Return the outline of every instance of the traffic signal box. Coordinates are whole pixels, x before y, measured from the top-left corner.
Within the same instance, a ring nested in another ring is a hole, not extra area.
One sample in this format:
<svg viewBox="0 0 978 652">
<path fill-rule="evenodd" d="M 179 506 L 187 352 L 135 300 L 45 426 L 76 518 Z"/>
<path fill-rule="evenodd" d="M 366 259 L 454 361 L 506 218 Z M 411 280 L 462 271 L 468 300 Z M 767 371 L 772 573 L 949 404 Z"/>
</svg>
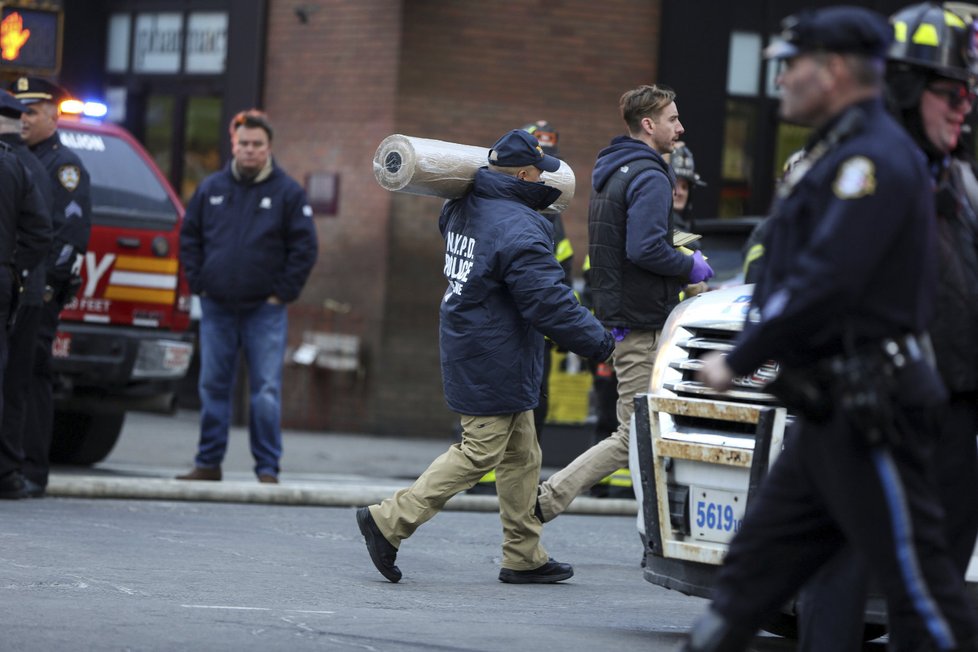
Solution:
<svg viewBox="0 0 978 652">
<path fill-rule="evenodd" d="M 60 71 L 63 30 L 63 11 L 60 4 L 39 2 L 1 2 L 0 7 L 0 77 L 9 79 L 16 75 L 53 76 Z"/>
</svg>

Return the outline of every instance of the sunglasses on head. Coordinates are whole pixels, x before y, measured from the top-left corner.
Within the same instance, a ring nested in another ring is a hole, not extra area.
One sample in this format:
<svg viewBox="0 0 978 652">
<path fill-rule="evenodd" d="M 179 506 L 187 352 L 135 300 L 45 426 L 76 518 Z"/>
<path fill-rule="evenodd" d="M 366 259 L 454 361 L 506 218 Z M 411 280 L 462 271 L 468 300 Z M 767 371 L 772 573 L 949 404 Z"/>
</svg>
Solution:
<svg viewBox="0 0 978 652">
<path fill-rule="evenodd" d="M 945 86 L 933 85 L 926 87 L 928 91 L 945 99 L 948 105 L 952 109 L 957 109 L 963 104 L 967 102 L 969 106 L 974 106 L 976 95 L 971 89 L 964 85 Z"/>
</svg>

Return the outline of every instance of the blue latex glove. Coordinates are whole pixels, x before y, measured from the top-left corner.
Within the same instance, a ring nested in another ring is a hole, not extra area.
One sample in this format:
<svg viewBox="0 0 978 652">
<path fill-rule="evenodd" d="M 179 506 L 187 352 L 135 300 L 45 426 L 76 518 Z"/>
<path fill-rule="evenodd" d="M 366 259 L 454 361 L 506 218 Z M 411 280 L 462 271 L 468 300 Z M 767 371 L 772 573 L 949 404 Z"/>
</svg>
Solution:
<svg viewBox="0 0 978 652">
<path fill-rule="evenodd" d="M 701 251 L 695 251 L 692 256 L 693 264 L 689 276 L 689 284 L 695 284 L 709 279 L 714 276 L 714 272 L 710 266 L 703 257 Z"/>
<path fill-rule="evenodd" d="M 613 327 L 611 331 L 615 341 L 619 342 L 623 341 L 630 331 L 630 328 L 620 327 Z"/>
</svg>

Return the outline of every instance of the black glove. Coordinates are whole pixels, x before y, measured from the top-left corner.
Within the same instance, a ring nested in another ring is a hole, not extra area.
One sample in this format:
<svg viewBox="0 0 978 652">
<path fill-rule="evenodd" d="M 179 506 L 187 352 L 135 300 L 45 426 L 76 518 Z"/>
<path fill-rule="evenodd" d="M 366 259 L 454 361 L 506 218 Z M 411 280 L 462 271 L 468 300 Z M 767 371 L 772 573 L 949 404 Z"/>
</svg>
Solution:
<svg viewBox="0 0 978 652">
<path fill-rule="evenodd" d="M 56 288 L 71 281 L 72 277 L 79 277 L 84 255 L 69 244 L 65 243 L 60 247 L 53 248 L 52 253 L 48 260 L 46 276 L 46 281 L 52 288 Z"/>
</svg>

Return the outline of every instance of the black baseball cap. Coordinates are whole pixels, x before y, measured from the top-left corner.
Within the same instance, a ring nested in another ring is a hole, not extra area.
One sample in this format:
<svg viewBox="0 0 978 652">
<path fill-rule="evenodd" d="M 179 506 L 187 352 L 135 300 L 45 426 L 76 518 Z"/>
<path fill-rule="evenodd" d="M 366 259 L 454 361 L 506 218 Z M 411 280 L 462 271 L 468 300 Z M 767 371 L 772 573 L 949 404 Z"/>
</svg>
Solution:
<svg viewBox="0 0 978 652">
<path fill-rule="evenodd" d="M 861 7 L 847 6 L 834 6 L 816 10 L 807 10 L 783 19 L 780 39 L 765 49 L 764 56 L 768 59 L 786 59 L 805 53 L 818 51 L 860 55 L 868 57 L 884 58 L 893 37 L 892 28 L 881 14 Z"/>
<path fill-rule="evenodd" d="M 535 137 L 522 129 L 514 129 L 503 136 L 493 145 L 489 152 L 488 159 L 490 164 L 503 167 L 521 167 L 532 165 L 543 171 L 554 172 L 560 167 L 560 160 L 545 153 Z"/>
<path fill-rule="evenodd" d="M 0 90 L 0 116 L 17 119 L 25 110 L 25 106 L 12 95 L 5 91 Z"/>
</svg>

